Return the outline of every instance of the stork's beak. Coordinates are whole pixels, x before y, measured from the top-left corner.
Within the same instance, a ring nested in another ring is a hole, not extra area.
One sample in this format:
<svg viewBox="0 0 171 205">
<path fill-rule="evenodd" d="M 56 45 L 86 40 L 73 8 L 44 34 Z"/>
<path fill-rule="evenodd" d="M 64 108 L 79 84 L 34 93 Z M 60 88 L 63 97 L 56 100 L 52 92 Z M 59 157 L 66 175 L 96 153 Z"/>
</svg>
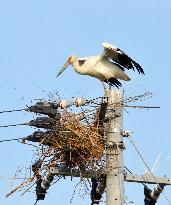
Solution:
<svg viewBox="0 0 171 205">
<path fill-rule="evenodd" d="M 58 73 L 56 77 L 56 78 L 67 68 L 70 64 L 69 60 L 67 60 L 65 64 L 64 64 L 62 68 Z"/>
</svg>

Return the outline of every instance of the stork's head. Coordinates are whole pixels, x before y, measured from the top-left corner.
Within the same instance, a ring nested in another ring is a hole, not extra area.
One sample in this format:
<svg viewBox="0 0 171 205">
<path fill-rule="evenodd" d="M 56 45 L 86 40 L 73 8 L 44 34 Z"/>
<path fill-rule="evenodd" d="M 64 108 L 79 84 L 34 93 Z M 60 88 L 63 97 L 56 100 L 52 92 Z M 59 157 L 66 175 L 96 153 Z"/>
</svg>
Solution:
<svg viewBox="0 0 171 205">
<path fill-rule="evenodd" d="M 70 55 L 67 60 L 65 64 L 63 65 L 62 69 L 58 72 L 57 77 L 71 64 L 73 64 L 77 58 L 75 57 L 77 56 L 71 55 Z"/>
<path fill-rule="evenodd" d="M 73 64 L 76 60 L 77 59 L 75 55 L 70 55 L 68 59 L 69 63 L 69 64 Z"/>
</svg>

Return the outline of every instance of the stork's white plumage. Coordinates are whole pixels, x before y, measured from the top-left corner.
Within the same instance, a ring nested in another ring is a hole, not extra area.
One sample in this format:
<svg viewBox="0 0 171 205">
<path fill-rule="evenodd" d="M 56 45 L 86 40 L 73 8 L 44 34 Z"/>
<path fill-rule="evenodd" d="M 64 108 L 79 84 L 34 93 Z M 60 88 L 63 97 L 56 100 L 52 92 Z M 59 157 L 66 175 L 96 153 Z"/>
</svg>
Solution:
<svg viewBox="0 0 171 205">
<path fill-rule="evenodd" d="M 83 75 L 88 75 L 92 77 L 94 77 L 102 81 L 103 82 L 107 82 L 111 85 L 115 85 L 117 87 L 121 86 L 121 83 L 117 79 L 122 80 L 129 81 L 130 79 L 124 72 L 125 68 L 128 69 L 137 69 L 138 73 L 144 74 L 144 72 L 141 66 L 133 60 L 121 50 L 118 48 L 108 43 L 102 43 L 104 50 L 102 54 L 102 55 L 93 56 L 89 57 L 82 58 L 78 58 L 74 55 L 69 56 L 68 60 L 67 61 L 59 72 L 57 76 L 57 77 L 71 64 L 76 72 Z"/>
</svg>

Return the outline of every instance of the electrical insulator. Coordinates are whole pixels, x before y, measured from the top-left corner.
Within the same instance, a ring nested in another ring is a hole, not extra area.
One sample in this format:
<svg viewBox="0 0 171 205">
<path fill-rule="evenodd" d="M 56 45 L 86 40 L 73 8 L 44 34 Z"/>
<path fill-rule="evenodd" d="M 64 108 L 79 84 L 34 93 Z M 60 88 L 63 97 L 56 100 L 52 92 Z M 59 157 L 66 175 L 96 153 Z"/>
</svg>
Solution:
<svg viewBox="0 0 171 205">
<path fill-rule="evenodd" d="M 35 162 L 32 166 L 32 170 L 34 173 L 38 171 L 41 167 L 43 161 L 41 160 L 39 160 Z"/>
<path fill-rule="evenodd" d="M 25 143 L 25 141 L 37 142 L 42 144 L 48 146 L 52 147 L 53 145 L 53 143 L 52 142 L 48 140 L 49 138 L 49 137 L 47 138 L 47 136 L 50 136 L 52 135 L 52 132 L 50 131 L 45 132 L 39 131 L 35 131 L 33 134 L 26 137 L 22 138 L 22 142 Z"/>
<path fill-rule="evenodd" d="M 54 178 L 54 175 L 50 173 L 48 173 L 45 179 L 42 181 L 41 186 L 43 190 L 47 190 L 50 186 L 50 185 Z"/>
<path fill-rule="evenodd" d="M 148 188 L 148 187 L 144 185 L 144 190 L 145 200 L 144 198 L 145 205 L 155 205 L 157 201 L 157 200 L 162 192 L 164 188 L 164 185 L 160 184 L 160 185 L 158 184 L 157 186 L 153 191 Z"/>
<path fill-rule="evenodd" d="M 37 201 L 42 200 L 46 199 L 45 198 L 46 192 L 47 194 L 46 190 L 42 189 L 41 185 L 43 180 L 40 178 L 39 178 L 36 183 L 36 191 Z"/>
<path fill-rule="evenodd" d="M 54 118 L 58 117 L 59 114 L 57 112 L 58 107 L 60 106 L 59 103 L 43 102 L 38 102 L 33 106 L 28 107 L 28 109 L 27 110 L 31 112 L 42 114 L 43 114 L 47 115 L 51 117 L 56 117 Z"/>
<path fill-rule="evenodd" d="M 61 100 L 60 103 L 60 108 L 62 109 L 75 105 L 77 107 L 84 106 L 87 102 L 87 100 L 83 98 L 73 98 L 70 100 Z"/>
<path fill-rule="evenodd" d="M 70 100 L 61 100 L 60 103 L 60 108 L 63 109 L 71 106 L 75 104 L 75 102 L 74 98 Z"/>
<path fill-rule="evenodd" d="M 144 200 L 144 204 L 147 205 L 155 205 L 156 204 L 156 200 L 152 197 L 151 192 L 152 194 L 152 190 L 150 189 L 145 185 L 144 186 L 144 196 L 145 196 Z"/>
<path fill-rule="evenodd" d="M 41 131 L 35 131 L 33 134 L 28 136 L 24 138 L 22 138 L 22 142 L 24 143 L 27 139 L 27 141 L 36 142 L 41 142 L 43 138 L 45 133 Z"/>
<path fill-rule="evenodd" d="M 95 204 L 99 204 L 99 201 L 102 197 L 102 195 L 105 189 L 106 180 L 105 179 L 97 181 L 99 180 L 92 178 L 91 180 L 92 184 L 91 197 L 91 201 L 92 201 L 91 205 Z"/>
<path fill-rule="evenodd" d="M 37 179 L 36 184 L 36 194 L 37 198 L 36 202 L 37 204 L 37 201 L 42 200 L 46 199 L 45 198 L 46 190 L 44 189 L 42 189 L 41 185 L 43 180 L 42 179 L 41 175 L 39 174 L 39 170 L 41 167 L 43 161 L 41 160 L 39 160 L 35 162 L 32 166 L 32 170 Z"/>
<path fill-rule="evenodd" d="M 87 102 L 87 100 L 83 98 L 76 98 L 75 101 L 76 107 L 84 106 Z"/>
<path fill-rule="evenodd" d="M 153 191 L 151 194 L 152 197 L 157 201 L 157 200 L 162 192 L 164 188 L 164 185 L 157 185 L 157 186 Z"/>
<path fill-rule="evenodd" d="M 46 117 L 39 117 L 34 120 L 31 120 L 28 124 L 29 126 L 33 126 L 39 128 L 43 128 L 48 129 L 52 128 L 53 124 L 53 119 Z"/>
<path fill-rule="evenodd" d="M 100 195 L 102 196 L 103 192 L 104 193 L 106 186 L 106 178 L 100 178 L 98 181 L 98 185 L 96 189 L 96 192 Z"/>
<path fill-rule="evenodd" d="M 38 102 L 34 105 L 27 108 L 26 110 L 32 112 L 42 114 L 49 115 L 51 117 L 59 117 L 57 111 L 58 108 L 60 107 L 62 109 L 75 105 L 77 107 L 85 105 L 87 102 L 87 100 L 83 98 L 73 98 L 69 100 L 61 100 L 60 103 L 44 102 Z"/>
</svg>

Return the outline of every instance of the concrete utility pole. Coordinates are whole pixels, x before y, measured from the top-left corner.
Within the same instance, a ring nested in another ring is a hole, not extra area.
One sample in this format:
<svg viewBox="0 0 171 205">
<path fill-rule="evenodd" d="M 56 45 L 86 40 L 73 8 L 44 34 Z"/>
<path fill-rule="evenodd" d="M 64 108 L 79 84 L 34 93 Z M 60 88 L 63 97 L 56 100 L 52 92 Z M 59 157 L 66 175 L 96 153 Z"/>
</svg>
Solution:
<svg viewBox="0 0 171 205">
<path fill-rule="evenodd" d="M 114 107 L 115 104 L 120 105 L 122 102 L 122 95 L 121 91 L 117 90 L 109 90 L 107 93 L 108 101 L 108 105 L 106 114 L 106 118 L 108 121 L 109 131 L 107 140 L 106 153 L 107 157 L 106 162 L 107 169 L 106 176 L 106 204 L 109 205 L 123 205 L 124 203 L 124 173 L 123 156 L 123 152 L 124 146 L 123 141 L 123 137 L 121 134 L 122 129 L 123 125 L 123 110 L 122 106 Z"/>
</svg>

